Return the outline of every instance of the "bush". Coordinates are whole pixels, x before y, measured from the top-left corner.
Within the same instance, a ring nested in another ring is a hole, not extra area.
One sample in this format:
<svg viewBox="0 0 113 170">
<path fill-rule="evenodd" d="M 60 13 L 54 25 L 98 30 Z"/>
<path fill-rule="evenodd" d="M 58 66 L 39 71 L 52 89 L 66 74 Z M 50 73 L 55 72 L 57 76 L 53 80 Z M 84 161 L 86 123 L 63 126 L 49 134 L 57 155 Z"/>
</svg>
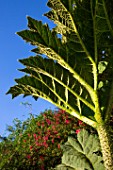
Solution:
<svg viewBox="0 0 113 170">
<path fill-rule="evenodd" d="M 93 133 L 95 133 L 95 131 L 85 124 L 74 117 L 70 115 L 64 111 L 60 110 L 53 111 L 49 110 L 46 110 L 46 111 L 42 113 L 38 116 L 34 116 L 31 114 L 30 118 L 23 122 L 17 119 L 14 120 L 14 127 L 10 126 L 8 128 L 11 132 L 9 136 L 7 137 L 6 141 L 2 141 L 0 144 L 0 149 L 1 153 L 0 158 L 0 168 L 5 169 L 10 169 L 14 170 L 25 169 L 34 169 L 47 170 L 52 167 L 54 168 L 57 165 L 61 163 L 62 151 L 60 147 L 60 145 L 66 142 L 71 130 L 72 130 L 76 133 L 78 133 L 84 126 L 87 130 L 88 128 Z"/>
</svg>

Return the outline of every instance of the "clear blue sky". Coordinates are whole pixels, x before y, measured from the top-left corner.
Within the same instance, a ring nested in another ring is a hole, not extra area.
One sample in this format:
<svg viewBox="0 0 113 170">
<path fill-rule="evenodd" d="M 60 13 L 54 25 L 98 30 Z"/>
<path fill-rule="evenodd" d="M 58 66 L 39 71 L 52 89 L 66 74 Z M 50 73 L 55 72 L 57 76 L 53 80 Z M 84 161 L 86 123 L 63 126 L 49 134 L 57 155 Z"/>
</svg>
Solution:
<svg viewBox="0 0 113 170">
<path fill-rule="evenodd" d="M 23 67 L 22 66 L 17 60 L 23 58 L 25 58 L 31 55 L 35 55 L 29 51 L 33 48 L 14 33 L 18 31 L 20 31 L 27 28 L 27 23 L 26 16 L 30 16 L 36 19 L 41 20 L 45 23 L 45 22 L 51 24 L 47 18 L 43 16 L 42 15 L 48 11 L 48 9 L 46 5 L 47 1 L 48 0 L 0 0 L 0 62 L 0 115 L 0 135 L 5 135 L 6 124 L 7 125 L 11 125 L 14 118 L 19 118 L 20 120 L 24 120 L 28 117 L 28 113 L 30 113 L 31 112 L 29 108 L 24 107 L 21 103 L 22 102 L 28 102 L 32 104 L 32 113 L 37 114 L 38 114 L 46 109 L 55 109 L 55 106 L 54 106 L 46 101 L 40 99 L 36 102 L 30 97 L 22 98 L 22 96 L 16 98 L 12 100 L 11 95 L 5 95 L 5 94 L 9 89 L 9 88 L 15 84 L 14 79 L 20 77 L 24 74 L 16 70 Z"/>
</svg>

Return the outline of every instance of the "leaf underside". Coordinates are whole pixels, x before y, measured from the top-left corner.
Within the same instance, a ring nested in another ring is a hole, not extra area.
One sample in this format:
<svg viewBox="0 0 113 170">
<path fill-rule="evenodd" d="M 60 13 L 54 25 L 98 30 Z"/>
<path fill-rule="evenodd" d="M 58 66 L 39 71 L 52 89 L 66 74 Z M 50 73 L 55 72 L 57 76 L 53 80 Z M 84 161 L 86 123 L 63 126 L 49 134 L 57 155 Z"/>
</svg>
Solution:
<svg viewBox="0 0 113 170">
<path fill-rule="evenodd" d="M 95 112 L 96 104 L 100 105 L 100 109 L 102 113 L 102 118 L 104 119 L 106 115 L 107 106 L 112 102 L 112 97 L 109 101 L 109 95 L 111 92 L 111 87 L 113 67 L 113 54 L 112 56 L 113 48 L 113 22 L 112 9 L 110 5 L 112 3 L 105 0 L 94 1 L 92 0 L 85 0 L 81 1 L 75 0 L 49 0 L 47 5 L 52 9 L 49 12 L 45 14 L 50 20 L 53 20 L 56 25 L 51 31 L 48 25 L 34 19 L 28 16 L 28 30 L 24 30 L 17 33 L 20 36 L 27 42 L 28 42 L 35 46 L 36 48 L 32 50 L 36 55 L 19 61 L 26 67 L 19 70 L 25 73 L 24 77 L 15 80 L 17 84 L 15 86 L 11 87 L 7 94 L 11 93 L 13 98 L 21 94 L 25 96 L 31 95 L 36 99 L 40 97 L 54 104 L 58 107 L 70 113 L 75 112 L 80 118 L 84 116 L 96 122 L 99 120 L 95 116 Z M 96 103 L 95 94 L 98 90 L 98 94 L 99 104 Z"/>
</svg>

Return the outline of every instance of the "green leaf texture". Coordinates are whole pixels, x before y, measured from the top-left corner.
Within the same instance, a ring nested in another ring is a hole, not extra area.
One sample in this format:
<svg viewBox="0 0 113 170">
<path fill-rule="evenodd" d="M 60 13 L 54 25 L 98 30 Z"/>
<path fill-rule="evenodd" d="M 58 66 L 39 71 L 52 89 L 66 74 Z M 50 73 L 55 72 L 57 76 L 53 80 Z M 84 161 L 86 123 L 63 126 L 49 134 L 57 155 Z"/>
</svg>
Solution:
<svg viewBox="0 0 113 170">
<path fill-rule="evenodd" d="M 48 25 L 27 16 L 29 29 L 16 33 L 20 36 L 27 42 L 28 42 L 36 47 L 32 50 L 35 54 L 34 58 L 33 56 L 19 61 L 26 67 L 23 69 L 19 69 L 26 74 L 21 78 L 15 80 L 17 84 L 9 89 L 8 94 L 11 93 L 13 98 L 21 94 L 25 96 L 31 95 L 36 99 L 40 97 L 54 104 L 58 107 L 70 113 L 94 127 L 96 127 L 96 123 L 101 123 L 104 119 L 108 120 L 110 116 L 113 100 L 113 87 L 112 83 L 113 63 L 113 20 L 111 3 L 106 0 L 100 0 L 96 1 L 90 0 L 48 0 L 47 6 L 51 9 L 45 15 L 57 25 L 51 30 L 50 30 Z"/>
<path fill-rule="evenodd" d="M 63 148 L 62 164 L 56 167 L 56 170 L 63 170 L 62 166 L 63 168 L 64 166 L 64 170 L 66 170 L 66 166 L 68 170 L 68 166 L 74 170 L 94 170 L 100 169 L 98 170 L 104 170 L 104 167 L 102 159 L 100 152 L 100 146 L 99 141 L 96 135 L 89 134 L 86 130 L 82 129 L 77 135 L 77 137 L 69 137 L 67 142 L 62 146 Z"/>
</svg>

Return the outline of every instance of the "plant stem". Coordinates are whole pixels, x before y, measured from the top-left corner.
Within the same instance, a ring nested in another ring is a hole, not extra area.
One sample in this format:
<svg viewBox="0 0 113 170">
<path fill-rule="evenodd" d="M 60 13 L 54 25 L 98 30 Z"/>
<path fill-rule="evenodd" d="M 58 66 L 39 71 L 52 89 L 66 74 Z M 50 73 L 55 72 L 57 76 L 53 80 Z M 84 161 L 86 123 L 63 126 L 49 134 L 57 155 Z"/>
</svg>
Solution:
<svg viewBox="0 0 113 170">
<path fill-rule="evenodd" d="M 105 170 L 113 170 L 113 162 L 112 147 L 112 143 L 109 131 L 106 125 L 99 125 L 97 128 L 98 136 L 99 134 L 100 143 L 102 151 L 104 164 L 105 168 Z"/>
</svg>

